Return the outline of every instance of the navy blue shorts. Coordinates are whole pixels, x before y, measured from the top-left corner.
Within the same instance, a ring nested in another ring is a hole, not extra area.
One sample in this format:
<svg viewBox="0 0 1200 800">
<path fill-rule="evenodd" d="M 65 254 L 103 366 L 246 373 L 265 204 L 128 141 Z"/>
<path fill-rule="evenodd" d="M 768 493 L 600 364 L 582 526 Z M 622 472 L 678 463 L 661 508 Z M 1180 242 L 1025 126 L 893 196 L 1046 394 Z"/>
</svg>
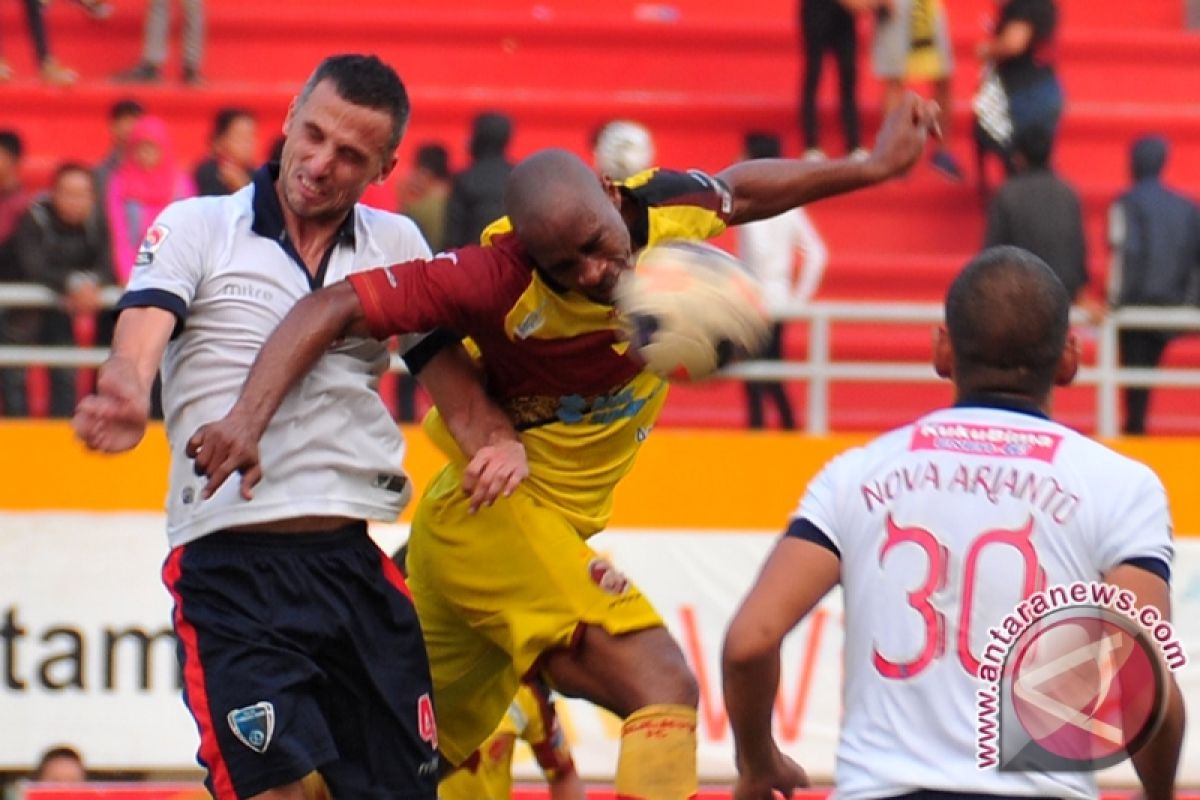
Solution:
<svg viewBox="0 0 1200 800">
<path fill-rule="evenodd" d="M 209 771 L 206 783 L 216 800 L 236 800 L 296 781 L 315 769 L 321 772 L 334 796 L 384 800 L 431 800 L 435 797 L 438 767 L 429 668 L 419 625 L 403 578 L 389 558 L 369 538 L 363 523 L 316 534 L 214 533 L 173 550 L 164 565 L 163 580 L 175 600 L 174 621 L 184 679 L 184 698 L 198 724 L 201 742 L 197 760 Z"/>
</svg>

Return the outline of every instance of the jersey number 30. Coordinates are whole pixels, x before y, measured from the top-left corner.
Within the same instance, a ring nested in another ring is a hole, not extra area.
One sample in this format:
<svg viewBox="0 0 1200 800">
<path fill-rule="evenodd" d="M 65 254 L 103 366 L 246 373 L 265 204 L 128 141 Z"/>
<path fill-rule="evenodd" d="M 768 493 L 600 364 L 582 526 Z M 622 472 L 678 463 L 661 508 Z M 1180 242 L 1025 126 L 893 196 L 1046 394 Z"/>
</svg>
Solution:
<svg viewBox="0 0 1200 800">
<path fill-rule="evenodd" d="M 927 557 L 928 565 L 924 582 L 907 594 L 908 603 L 921 617 L 924 623 L 924 642 L 916 657 L 907 661 L 892 661 L 875 648 L 872 659 L 876 668 L 885 678 L 904 679 L 917 676 L 946 651 L 946 628 L 944 616 L 930 601 L 931 596 L 944 587 L 948 580 L 948 550 L 931 531 L 918 527 L 901 527 L 888 515 L 887 534 L 879 556 L 881 566 L 894 546 L 906 543 L 918 545 Z M 980 664 L 970 650 L 970 628 L 979 557 L 988 546 L 1006 546 L 1016 550 L 1023 562 L 1023 577 L 1022 598 L 1026 598 L 1045 586 L 1045 576 L 1032 543 L 1033 521 L 1031 516 L 1024 526 L 1016 530 L 994 529 L 983 532 L 971 542 L 964 560 L 960 609 L 957 630 L 957 655 L 962 666 L 970 675 L 976 675 Z"/>
</svg>

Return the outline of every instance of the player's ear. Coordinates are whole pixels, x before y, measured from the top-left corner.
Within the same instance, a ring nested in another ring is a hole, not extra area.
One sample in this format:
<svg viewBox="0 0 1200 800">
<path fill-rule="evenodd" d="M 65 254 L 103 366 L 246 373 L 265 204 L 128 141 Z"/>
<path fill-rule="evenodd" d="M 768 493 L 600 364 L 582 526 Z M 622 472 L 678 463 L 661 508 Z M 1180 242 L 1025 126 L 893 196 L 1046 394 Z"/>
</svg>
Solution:
<svg viewBox="0 0 1200 800">
<path fill-rule="evenodd" d="M 937 326 L 933 333 L 933 365 L 938 376 L 947 379 L 952 378 L 954 359 L 954 354 L 952 344 L 945 324 Z"/>
<path fill-rule="evenodd" d="M 294 97 L 289 103 L 288 109 L 283 122 L 281 130 L 282 134 L 286 137 L 288 134 L 296 109 L 297 100 Z"/>
<path fill-rule="evenodd" d="M 385 159 L 378 176 L 374 182 L 382 185 L 388 178 L 394 170 L 398 162 L 397 155 L 393 152 L 389 157 Z"/>
<path fill-rule="evenodd" d="M 606 175 L 600 178 L 604 191 L 614 205 L 619 211 L 622 207 L 622 198 L 619 187 Z"/>
<path fill-rule="evenodd" d="M 1077 338 L 1073 332 L 1068 334 L 1055 376 L 1055 386 L 1066 386 L 1072 383 L 1078 372 L 1080 361 L 1080 350 Z"/>
</svg>

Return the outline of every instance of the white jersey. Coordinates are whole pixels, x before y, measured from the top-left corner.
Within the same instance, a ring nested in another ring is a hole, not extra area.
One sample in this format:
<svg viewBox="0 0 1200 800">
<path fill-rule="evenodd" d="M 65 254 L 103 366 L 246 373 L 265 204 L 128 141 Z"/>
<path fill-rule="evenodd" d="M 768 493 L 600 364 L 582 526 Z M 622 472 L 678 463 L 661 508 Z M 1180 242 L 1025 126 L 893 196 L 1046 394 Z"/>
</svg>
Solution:
<svg viewBox="0 0 1200 800">
<path fill-rule="evenodd" d="M 803 209 L 797 208 L 779 215 L 737 226 L 738 255 L 749 270 L 761 283 L 765 302 L 772 313 L 777 312 L 790 303 L 809 301 L 818 290 L 828 258 L 826 245 L 808 216 Z M 801 257 L 799 277 L 793 281 L 793 266 L 798 253 Z"/>
<path fill-rule="evenodd" d="M 1099 579 L 1114 567 L 1132 559 L 1154 559 L 1168 569 L 1174 552 L 1165 489 L 1151 469 L 1038 414 L 992 407 L 966 406 L 938 411 L 832 460 L 809 486 L 792 523 L 792 533 L 814 526 L 839 550 L 845 609 L 844 712 L 836 764 L 837 797 L 852 800 L 893 796 L 921 789 L 1028 796 L 1094 797 L 1097 789 L 1091 773 L 1021 773 L 976 766 L 978 666 L 989 632 L 1034 589 Z"/>
<path fill-rule="evenodd" d="M 231 408 L 262 345 L 292 307 L 311 291 L 367 268 L 431 255 L 415 224 L 405 217 L 357 205 L 336 239 L 323 270 L 315 281 L 292 253 L 270 171 L 264 167 L 251 185 L 230 196 L 197 198 L 176 202 L 165 209 L 148 232 L 120 308 L 152 306 L 172 311 L 179 321 L 162 364 L 164 413 L 171 454 L 167 510 L 169 543 L 174 547 L 220 529 L 314 514 L 393 521 L 412 493 L 402 467 L 404 441 L 376 391 L 390 358 L 383 343 L 372 339 L 348 339 L 338 342 L 285 398 L 259 444 L 264 475 L 249 502 L 240 498 L 238 475 L 232 476 L 211 499 L 200 500 L 205 478 L 196 476 L 185 450 L 187 440 L 200 425 L 217 420 Z"/>
</svg>

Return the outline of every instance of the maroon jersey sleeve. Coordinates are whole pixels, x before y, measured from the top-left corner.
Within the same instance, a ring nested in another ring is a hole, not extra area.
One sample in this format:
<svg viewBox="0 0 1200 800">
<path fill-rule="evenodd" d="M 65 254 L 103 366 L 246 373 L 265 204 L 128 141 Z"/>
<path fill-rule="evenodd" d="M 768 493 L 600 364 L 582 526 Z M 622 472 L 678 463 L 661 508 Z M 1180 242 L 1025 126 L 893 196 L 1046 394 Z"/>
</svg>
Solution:
<svg viewBox="0 0 1200 800">
<path fill-rule="evenodd" d="M 419 259 L 351 274 L 347 279 L 358 295 L 372 336 L 382 339 L 395 334 L 415 333 L 443 327 L 466 333 L 487 312 L 489 299 L 496 298 L 496 273 L 482 249 L 473 247 L 440 255 L 432 260 Z"/>
</svg>

